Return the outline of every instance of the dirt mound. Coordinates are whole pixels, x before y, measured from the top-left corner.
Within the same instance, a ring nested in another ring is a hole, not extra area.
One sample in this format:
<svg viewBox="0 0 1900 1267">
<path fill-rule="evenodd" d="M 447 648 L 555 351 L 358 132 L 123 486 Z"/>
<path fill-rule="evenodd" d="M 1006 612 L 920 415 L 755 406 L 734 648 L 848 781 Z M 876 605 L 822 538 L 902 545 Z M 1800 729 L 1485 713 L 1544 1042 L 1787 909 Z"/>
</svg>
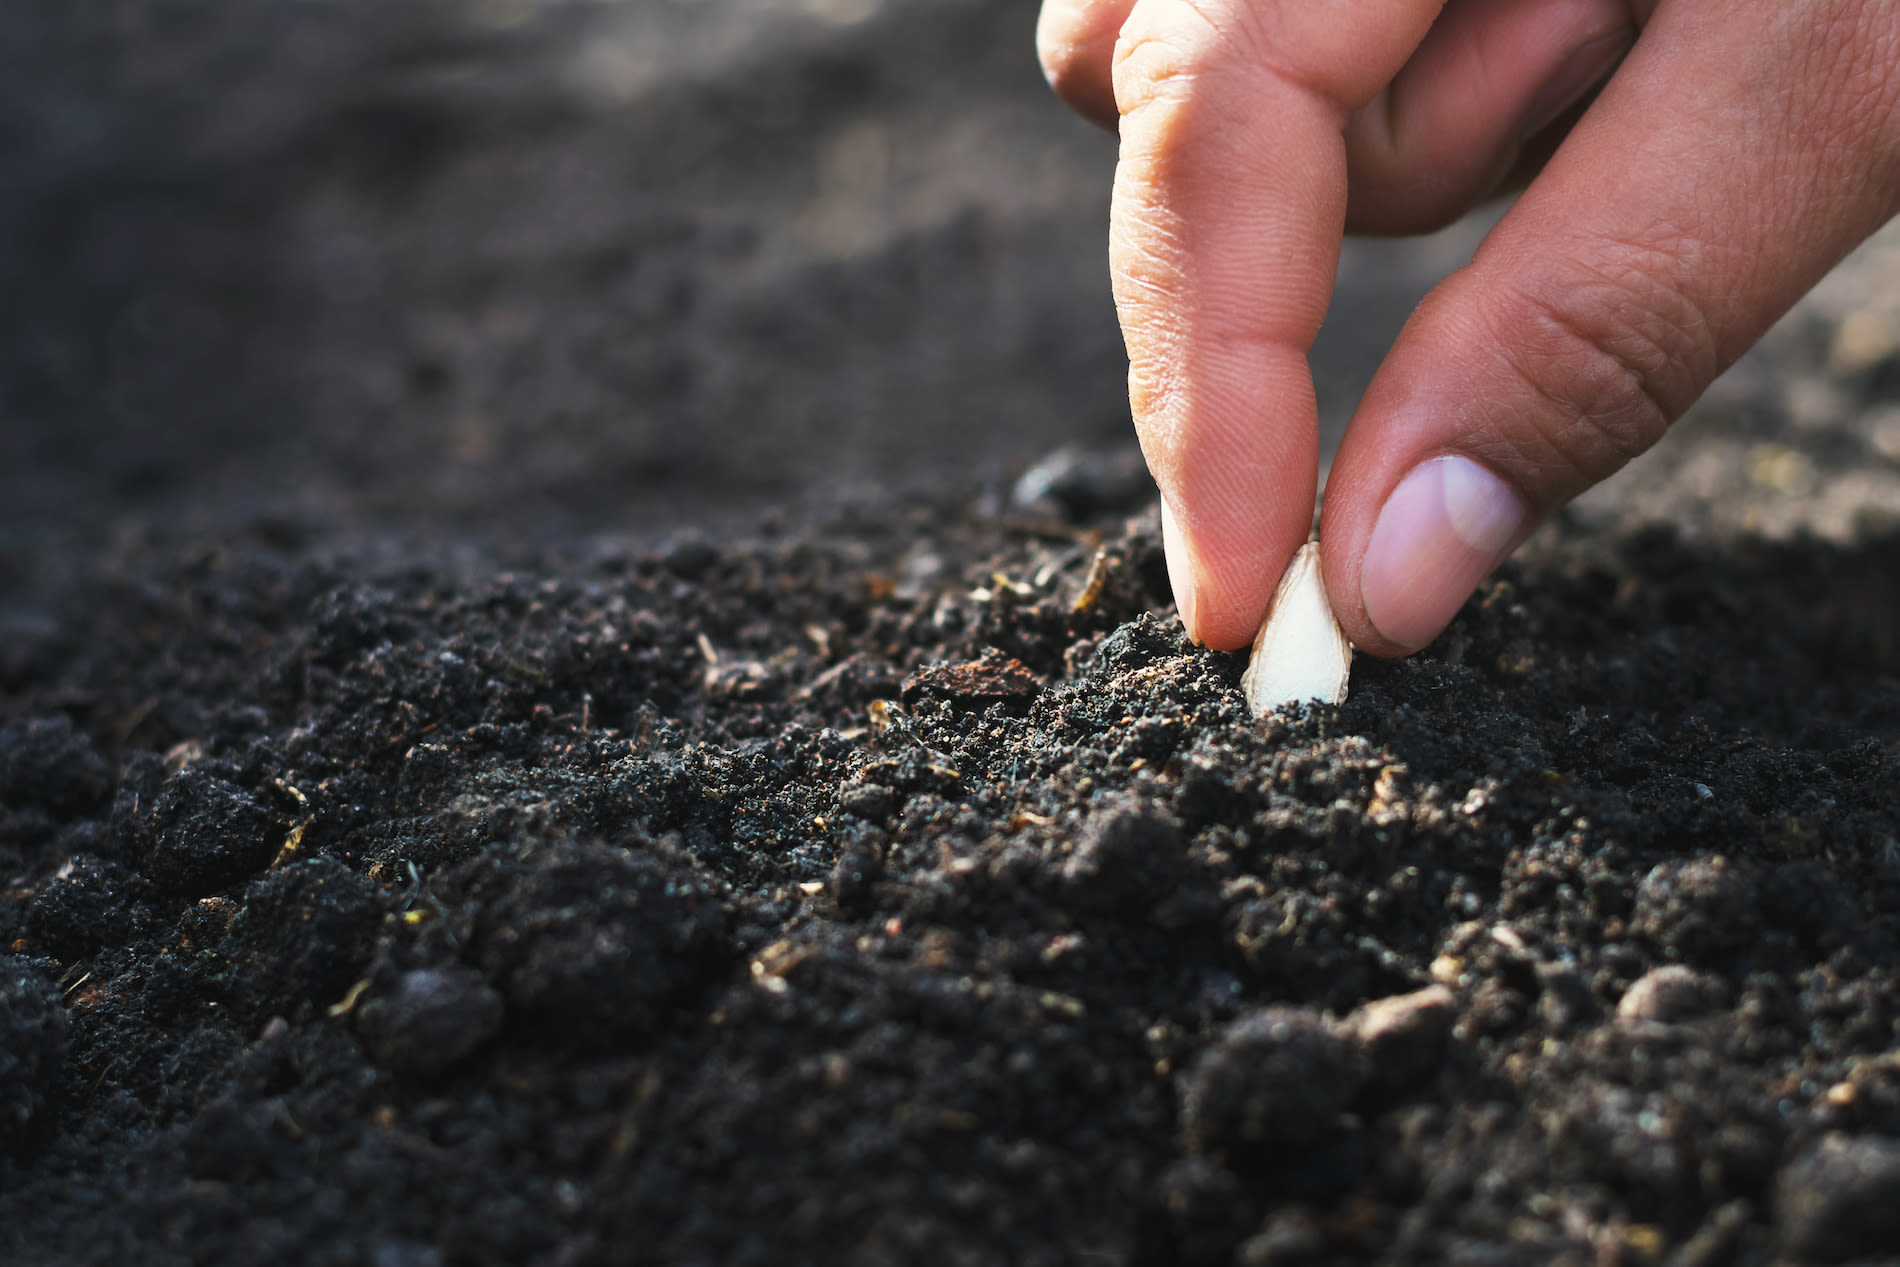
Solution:
<svg viewBox="0 0 1900 1267">
<path fill-rule="evenodd" d="M 1652 534 L 1616 553 L 1562 541 L 1484 589 L 1433 651 L 1403 663 L 1360 662 L 1346 706 L 1250 721 L 1233 657 L 1192 649 L 1157 605 L 1164 579 L 1152 517 L 1075 529 L 950 514 L 881 554 L 867 532 L 547 558 L 535 570 L 472 576 L 425 566 L 338 586 L 341 565 L 245 544 L 211 567 L 154 561 L 131 592 L 75 616 L 50 643 L 61 672 L 16 694 L 0 766 L 43 791 L 10 802 L 0 825 L 15 881 L 0 910 L 15 942 L 8 1232 L 27 1259 L 137 1243 L 151 1256 L 309 1261 L 1065 1261 L 1080 1245 L 1119 1261 L 1445 1258 L 1716 1245 L 1741 1255 L 1873 1253 L 1881 1193 L 1830 1139 L 1900 1130 L 1900 1083 L 1891 1067 L 1899 787 L 1883 745 L 1900 725 L 1889 669 L 1815 600 L 1737 618 L 1726 596 L 1790 583 L 1824 601 L 1856 564 L 1829 546 L 1706 557 Z"/>
</svg>

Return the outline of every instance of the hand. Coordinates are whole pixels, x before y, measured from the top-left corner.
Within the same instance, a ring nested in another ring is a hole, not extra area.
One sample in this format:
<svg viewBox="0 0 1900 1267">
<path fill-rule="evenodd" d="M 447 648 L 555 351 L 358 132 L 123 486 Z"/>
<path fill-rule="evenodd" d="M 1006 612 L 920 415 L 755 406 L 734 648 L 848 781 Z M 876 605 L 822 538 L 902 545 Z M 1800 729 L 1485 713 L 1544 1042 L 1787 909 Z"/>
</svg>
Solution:
<svg viewBox="0 0 1900 1267">
<path fill-rule="evenodd" d="M 1436 637 L 1477 583 L 1552 511 L 1647 448 L 1793 301 L 1900 207 L 1900 2 L 1871 0 L 1044 0 L 1038 40 L 1050 82 L 1076 110 L 1121 130 L 1109 249 L 1138 432 L 1161 493 L 1169 572 L 1187 631 L 1216 649 L 1248 644 L 1286 562 L 1307 536 L 1317 477 L 1316 411 L 1306 355 L 1329 303 L 1343 231 L 1406 233 L 1438 228 L 1494 192 L 1521 162 L 1550 158 L 1467 266 L 1439 286 L 1412 316 L 1364 396 L 1331 471 L 1321 527 L 1328 596 L 1353 643 L 1378 655 L 1406 654 Z"/>
</svg>

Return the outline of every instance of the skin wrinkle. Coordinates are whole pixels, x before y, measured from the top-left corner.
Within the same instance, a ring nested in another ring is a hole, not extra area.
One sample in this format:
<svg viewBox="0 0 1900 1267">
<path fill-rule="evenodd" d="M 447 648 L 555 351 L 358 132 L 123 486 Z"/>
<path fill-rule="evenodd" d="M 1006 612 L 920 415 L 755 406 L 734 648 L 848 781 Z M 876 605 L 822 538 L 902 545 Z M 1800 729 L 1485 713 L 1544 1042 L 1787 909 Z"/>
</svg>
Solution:
<svg viewBox="0 0 1900 1267">
<path fill-rule="evenodd" d="M 1134 113 L 1152 103 L 1164 83 L 1193 76 L 1192 67 L 1208 63 L 1246 69 L 1327 108 L 1336 118 L 1336 126 L 1342 130 L 1349 115 L 1380 90 L 1376 84 L 1360 103 L 1345 99 L 1352 95 L 1303 72 L 1298 64 L 1287 64 L 1275 51 L 1282 45 L 1261 31 L 1262 13 L 1277 6 L 1243 9 L 1247 17 L 1230 30 L 1205 13 L 1199 0 L 1175 0 L 1170 12 L 1185 10 L 1199 18 L 1214 35 L 1217 48 L 1176 49 L 1167 31 L 1145 31 L 1130 37 L 1124 25 L 1111 70 L 1116 100 L 1124 122 Z M 1181 60 L 1189 65 L 1142 72 L 1135 84 L 1148 90 L 1138 95 L 1131 90 L 1132 106 L 1124 96 L 1123 80 L 1137 73 L 1128 68 L 1136 53 L 1156 44 L 1165 45 L 1173 55 L 1168 61 Z M 1129 20 L 1130 25 L 1146 16 L 1138 3 Z"/>
<path fill-rule="evenodd" d="M 1158 36 L 1145 36 L 1131 41 L 1126 36 L 1117 41 L 1113 71 L 1114 95 L 1126 137 L 1126 126 L 1136 115 L 1157 104 L 1182 105 L 1180 98 L 1188 95 L 1189 87 L 1198 77 L 1194 70 L 1172 65 L 1150 69 L 1143 55 L 1153 51 L 1167 56 L 1171 61 L 1179 57 L 1179 51 Z"/>
<path fill-rule="evenodd" d="M 1889 12 L 1890 21 L 1858 24 L 1853 31 L 1833 42 L 1835 59 L 1847 62 L 1821 83 L 1833 83 L 1837 104 L 1849 126 L 1845 129 L 1821 129 L 1817 149 L 1829 160 L 1821 165 L 1831 173 L 1854 172 L 1865 166 L 1852 161 L 1856 155 L 1870 149 L 1887 160 L 1861 175 L 1861 187 L 1884 190 L 1883 204 L 1890 208 L 1900 201 L 1900 121 L 1900 85 L 1884 69 L 1900 61 L 1900 25 Z"/>
<path fill-rule="evenodd" d="M 1233 471 L 1254 465 L 1260 460 L 1253 455 L 1253 446 L 1236 446 L 1226 461 L 1215 463 L 1193 460 L 1192 456 L 1182 453 L 1178 447 L 1168 454 L 1164 470 L 1173 474 L 1178 481 L 1186 472 Z M 1251 422 L 1250 402 L 1241 396 L 1244 389 L 1236 388 L 1231 394 L 1205 398 L 1198 417 L 1217 419 L 1224 417 L 1247 419 L 1242 422 L 1225 424 L 1230 427 L 1248 427 Z M 1185 420 L 1177 416 L 1168 418 L 1160 424 L 1177 432 L 1186 428 Z M 1207 422 L 1196 427 L 1196 439 L 1203 441 L 1218 437 L 1218 433 L 1209 433 Z M 1248 488 L 1257 488 L 1257 482 L 1249 482 Z"/>
<path fill-rule="evenodd" d="M 1180 219 L 1156 195 L 1161 188 L 1192 178 L 1150 175 L 1146 164 L 1117 183 L 1111 237 L 1115 271 L 1133 279 L 1148 274 L 1161 274 L 1166 279 L 1158 284 L 1143 283 L 1151 293 L 1177 298 L 1224 288 L 1207 286 L 1206 282 L 1232 276 L 1217 265 L 1210 267 L 1205 252 L 1180 226 Z M 1223 254 L 1242 253 L 1249 265 L 1261 265 L 1264 252 L 1269 270 L 1317 267 L 1315 261 L 1301 249 L 1296 234 L 1281 226 L 1280 217 L 1262 216 L 1254 224 L 1244 220 L 1228 220 L 1214 242 L 1230 241 Z M 1269 324 L 1279 342 L 1305 338 L 1309 325 L 1316 329 L 1319 305 L 1305 299 L 1269 323 L 1264 322 L 1257 295 L 1253 304 L 1234 304 L 1246 317 L 1230 323 L 1236 330 L 1257 330 Z M 1321 191 L 1313 189 L 1315 210 L 1331 215 Z M 1336 264 L 1327 261 L 1325 282 L 1336 269 Z M 1270 176 L 1276 174 L 1276 165 L 1263 168 Z M 1183 261 L 1191 261 L 1197 266 L 1191 271 Z"/>
<path fill-rule="evenodd" d="M 1486 459 L 1496 470 L 1540 473 L 1531 483 L 1547 490 L 1533 501 L 1553 503 L 1547 487 L 1554 471 L 1569 471 L 1557 495 L 1567 498 L 1654 444 L 1693 395 L 1677 403 L 1658 384 L 1658 379 L 1688 376 L 1690 392 L 1698 374 L 1714 375 L 1711 326 L 1701 310 L 1668 280 L 1679 273 L 1664 262 L 1692 253 L 1704 258 L 1707 248 L 1692 235 L 1669 229 L 1651 231 L 1650 238 L 1675 244 L 1673 249 L 1647 246 L 1640 253 L 1649 267 L 1589 262 L 1626 260 L 1632 245 L 1594 247 L 1581 253 L 1576 266 L 1596 280 L 1589 286 L 1558 285 L 1564 301 L 1555 303 L 1526 286 L 1477 314 L 1481 323 L 1458 342 L 1507 349 L 1501 367 L 1547 407 L 1530 413 L 1544 422 L 1527 429 L 1523 408 L 1481 402 L 1500 399 L 1496 393 L 1480 393 L 1462 408 L 1465 441 L 1455 447 Z M 1649 332 L 1637 322 L 1594 325 L 1578 317 L 1578 311 L 1657 318 Z M 1656 296 L 1669 295 L 1678 314 L 1674 321 L 1660 321 Z M 1592 302 L 1585 297 L 1591 289 L 1632 297 L 1633 302 Z M 1591 368 L 1582 374 L 1564 367 L 1587 363 Z M 1541 328 L 1543 338 L 1526 333 Z"/>
<path fill-rule="evenodd" d="M 1203 8 L 1199 0 L 1179 0 L 1180 7 L 1200 18 L 1221 42 L 1229 45 L 1234 53 L 1244 56 L 1259 53 L 1259 48 L 1250 46 L 1251 42 L 1235 40 L 1236 31 L 1226 28 Z M 1236 25 L 1238 30 L 1244 30 L 1247 25 L 1244 21 Z"/>
<path fill-rule="evenodd" d="M 1629 296 L 1631 305 L 1604 304 L 1604 312 L 1630 311 L 1653 318 L 1654 335 L 1629 325 L 1629 334 L 1637 341 L 1634 351 L 1618 357 L 1650 379 L 1672 366 L 1682 366 L 1688 376 L 1712 380 L 1727 363 L 1717 344 L 1714 326 L 1682 281 L 1706 278 L 1722 270 L 1709 268 L 1706 261 L 1720 251 L 1702 235 L 1659 226 L 1641 236 L 1621 238 L 1576 254 L 1576 267 L 1612 294 Z M 1647 364 L 1639 363 L 1637 354 L 1647 345 L 1656 353 Z M 1691 397 L 1672 403 L 1674 413 L 1686 409 Z"/>
<path fill-rule="evenodd" d="M 1191 87 L 1198 78 L 1196 70 L 1208 57 L 1201 49 L 1182 50 L 1169 38 L 1173 31 L 1145 31 L 1130 37 L 1126 29 L 1145 16 L 1138 2 L 1118 38 L 1111 67 L 1111 78 L 1116 102 L 1124 123 L 1139 110 L 1163 98 L 1163 89 L 1179 84 Z M 1177 0 L 1176 14 L 1184 9 L 1202 21 L 1213 34 L 1217 45 L 1231 43 L 1231 37 L 1192 0 Z M 1139 54 L 1151 48 L 1158 48 L 1166 53 L 1164 70 L 1144 70 L 1137 61 Z M 1186 104 L 1179 99 L 1185 89 L 1174 92 L 1177 104 Z M 1132 83 L 1125 96 L 1124 83 L 1131 79 Z M 1146 90 L 1137 94 L 1135 88 Z"/>
<path fill-rule="evenodd" d="M 1224 276 L 1219 267 L 1208 269 L 1206 256 L 1196 256 L 1196 246 L 1187 233 L 1175 227 L 1181 222 L 1157 199 L 1148 195 L 1144 187 L 1123 193 L 1119 190 L 1110 237 L 1111 250 L 1128 253 L 1138 261 L 1151 261 L 1151 270 L 1169 272 L 1183 279 L 1180 290 L 1184 293 L 1200 288 L 1189 284 L 1190 270 L 1177 261 L 1198 258 L 1201 266 L 1194 270 L 1204 278 Z M 1281 227 L 1276 218 L 1262 217 L 1255 223 L 1233 219 L 1226 224 L 1227 232 L 1216 238 L 1238 238 L 1250 264 L 1265 263 L 1270 270 L 1319 267 L 1319 262 L 1302 252 L 1294 234 Z M 1302 332 L 1312 317 L 1311 311 L 1298 313 L 1297 322 Z M 1314 211 L 1330 213 L 1331 207 L 1316 207 Z M 1327 265 L 1327 272 L 1336 274 L 1336 265 Z M 1244 324 L 1260 325 L 1256 318 Z M 1258 312 L 1257 302 L 1249 311 Z"/>
<path fill-rule="evenodd" d="M 1895 199 L 1895 185 L 1900 182 L 1900 151 L 1900 85 L 1896 83 L 1896 77 L 1881 73 L 1879 66 L 1900 63 L 1900 31 L 1894 22 L 1879 25 L 1875 38 L 1868 40 L 1869 49 L 1865 69 L 1868 86 L 1862 98 L 1866 104 L 1867 129 L 1870 136 L 1879 139 L 1874 152 L 1886 156 L 1887 184 L 1890 205 Z"/>
<path fill-rule="evenodd" d="M 1186 249 L 1178 246 L 1171 251 L 1156 250 L 1144 241 L 1126 242 L 1119 233 L 1114 245 L 1118 250 L 1112 281 L 1116 284 L 1117 300 L 1123 299 L 1122 287 L 1131 288 L 1135 293 L 1125 297 L 1132 300 L 1139 295 L 1149 296 L 1157 309 L 1165 308 L 1183 293 L 1193 288 L 1175 260 L 1186 255 Z M 1174 314 L 1157 314 L 1153 321 L 1156 329 L 1177 328 L 1177 321 L 1170 319 Z"/>
<path fill-rule="evenodd" d="M 1521 474 L 1528 469 L 1538 473 L 1537 480 L 1512 480 L 1521 494 L 1545 511 L 1604 477 L 1655 442 L 1668 425 L 1656 414 L 1630 424 L 1613 425 L 1590 410 L 1580 410 L 1555 390 L 1513 365 L 1517 381 L 1550 407 L 1547 414 L 1554 422 L 1525 428 L 1522 411 L 1496 406 L 1487 407 L 1481 433 L 1489 441 L 1478 446 L 1498 469 Z M 1566 472 L 1565 480 L 1552 480 L 1553 473 Z M 1626 397 L 1620 410 L 1627 413 L 1628 401 Z"/>
<path fill-rule="evenodd" d="M 1839 4 L 1832 7 L 1833 19 L 1827 23 L 1813 53 L 1825 77 L 1815 82 L 1834 86 L 1835 104 L 1842 113 L 1848 136 L 1825 135 L 1820 139 L 1832 150 L 1867 147 L 1872 140 L 1875 152 L 1892 155 L 1897 93 L 1890 70 L 1899 60 L 1900 31 L 1896 31 L 1895 5 Z M 1886 20 L 1869 20 L 1869 10 L 1874 10 Z"/>
<path fill-rule="evenodd" d="M 1517 301 L 1530 309 L 1546 330 L 1556 333 L 1559 350 L 1539 357 L 1540 365 L 1527 365 L 1513 343 L 1500 340 L 1503 361 L 1521 383 L 1550 405 L 1549 415 L 1534 429 L 1569 468 L 1594 483 L 1622 466 L 1630 458 L 1654 445 L 1688 403 L 1662 385 L 1674 363 L 1672 353 L 1630 321 L 1595 322 L 1570 307 L 1570 294 L 1557 303 L 1521 290 Z M 1570 433 L 1584 437 L 1582 444 L 1566 444 Z M 1579 367 L 1550 373 L 1549 365 Z"/>
<path fill-rule="evenodd" d="M 1353 82 L 1366 74 L 1350 49 L 1329 49 L 1333 60 L 1347 64 L 1343 75 L 1308 74 L 1304 63 L 1285 61 L 1277 55 L 1278 48 L 1302 46 L 1299 40 L 1275 38 L 1270 19 L 1287 11 L 1301 17 L 1309 16 L 1295 0 L 1239 7 L 1240 20 L 1224 25 L 1201 0 L 1176 0 L 1170 7 L 1149 0 L 1146 9 L 1139 5 L 1129 7 L 1106 66 L 1109 92 L 1123 118 L 1146 105 L 1152 93 L 1137 94 L 1133 88 L 1144 81 L 1151 90 L 1170 80 L 1192 75 L 1192 65 L 1208 58 L 1207 50 L 1174 48 L 1167 32 L 1140 28 L 1131 34 L 1127 26 L 1143 20 L 1153 23 L 1152 10 L 1177 14 L 1186 9 L 1235 54 L 1226 63 L 1248 65 L 1329 106 L 1337 115 L 1342 129 L 1347 115 L 1376 97 L 1384 85 L 1374 80 Z M 1107 4 L 1090 6 L 1065 6 L 1057 20 L 1039 29 L 1039 53 L 1047 75 L 1065 99 L 1083 109 L 1094 96 L 1093 86 L 1083 87 L 1100 72 L 1072 60 L 1097 46 L 1095 23 L 1123 11 Z M 1154 45 L 1166 45 L 1162 61 L 1189 63 L 1141 73 L 1126 91 L 1119 87 L 1125 64 Z M 1404 10 L 1408 23 L 1417 26 L 1415 44 L 1430 26 L 1430 16 L 1421 23 L 1418 14 L 1428 11 L 1434 18 L 1443 4 L 1407 4 Z"/>
</svg>

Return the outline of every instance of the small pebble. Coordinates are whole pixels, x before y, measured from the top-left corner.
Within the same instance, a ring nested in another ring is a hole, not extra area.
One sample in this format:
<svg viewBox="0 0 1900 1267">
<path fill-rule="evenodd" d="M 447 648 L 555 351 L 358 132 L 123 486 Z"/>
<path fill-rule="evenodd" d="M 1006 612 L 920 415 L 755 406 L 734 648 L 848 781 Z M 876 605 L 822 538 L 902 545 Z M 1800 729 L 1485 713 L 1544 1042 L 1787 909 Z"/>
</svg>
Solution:
<svg viewBox="0 0 1900 1267">
<path fill-rule="evenodd" d="M 1011 492 L 1010 502 L 1018 510 L 1051 512 L 1064 519 L 1079 521 L 1104 512 L 1129 509 L 1154 496 L 1154 488 L 1139 449 L 1129 446 L 1107 451 L 1091 451 L 1067 444 L 1046 455 L 1020 475 Z"/>
<path fill-rule="evenodd" d="M 439 1071 L 472 1052 L 500 1029 L 504 1012 L 503 999 L 480 974 L 459 964 L 437 969 L 418 969 L 403 973 L 390 993 L 373 998 L 358 1008 L 357 1025 L 379 1062 L 400 1070 L 428 1073 Z"/>
<path fill-rule="evenodd" d="M 1323 1230 L 1312 1214 L 1302 1207 L 1296 1206 L 1276 1212 L 1268 1219 L 1264 1228 L 1240 1246 L 1235 1256 L 1236 1267 L 1290 1267 L 1297 1265 L 1317 1264 L 1324 1261 L 1325 1239 Z"/>
<path fill-rule="evenodd" d="M 1394 1095 L 1413 1088 L 1430 1078 L 1441 1064 L 1446 1040 L 1458 1015 L 1455 996 L 1441 985 L 1425 989 L 1365 1003 L 1348 1016 L 1342 1026 L 1343 1033 L 1358 1046 L 1369 1082 L 1380 1091 Z"/>
<path fill-rule="evenodd" d="M 1703 977 L 1683 965 L 1668 965 L 1651 970 L 1628 988 L 1616 1008 L 1616 1019 L 1626 1022 L 1647 1021 L 1669 1024 L 1691 1019 L 1707 1011 L 1710 1003 Z"/>
</svg>

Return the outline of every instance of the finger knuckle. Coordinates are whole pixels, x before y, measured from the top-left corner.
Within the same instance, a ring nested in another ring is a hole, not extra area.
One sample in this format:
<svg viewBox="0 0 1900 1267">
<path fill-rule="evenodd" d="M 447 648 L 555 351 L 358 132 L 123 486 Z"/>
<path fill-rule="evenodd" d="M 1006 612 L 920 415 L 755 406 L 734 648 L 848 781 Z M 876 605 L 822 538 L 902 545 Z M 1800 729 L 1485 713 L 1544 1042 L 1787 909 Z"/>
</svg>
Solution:
<svg viewBox="0 0 1900 1267">
<path fill-rule="evenodd" d="M 1549 285 L 1520 290 L 1516 307 L 1519 327 L 1501 339 L 1515 373 L 1547 404 L 1545 425 L 1523 440 L 1545 450 L 1533 456 L 1539 463 L 1561 462 L 1588 484 L 1600 480 L 1655 443 L 1720 369 L 1721 354 L 1711 322 L 1682 282 L 1700 271 L 1703 247 L 1688 235 L 1660 231 L 1641 240 L 1614 242 L 1593 261 L 1570 266 Z"/>
<path fill-rule="evenodd" d="M 1174 97 L 1193 77 L 1194 59 L 1172 41 L 1156 33 L 1144 32 L 1131 37 L 1125 34 L 1116 46 L 1112 75 L 1113 91 L 1118 109 L 1125 118 Z"/>
<path fill-rule="evenodd" d="M 1113 80 L 1116 102 L 1124 118 L 1156 103 L 1180 100 L 1205 68 L 1228 57 L 1245 38 L 1245 25 L 1202 0 L 1150 0 L 1135 7 L 1120 34 L 1114 53 Z"/>
</svg>

